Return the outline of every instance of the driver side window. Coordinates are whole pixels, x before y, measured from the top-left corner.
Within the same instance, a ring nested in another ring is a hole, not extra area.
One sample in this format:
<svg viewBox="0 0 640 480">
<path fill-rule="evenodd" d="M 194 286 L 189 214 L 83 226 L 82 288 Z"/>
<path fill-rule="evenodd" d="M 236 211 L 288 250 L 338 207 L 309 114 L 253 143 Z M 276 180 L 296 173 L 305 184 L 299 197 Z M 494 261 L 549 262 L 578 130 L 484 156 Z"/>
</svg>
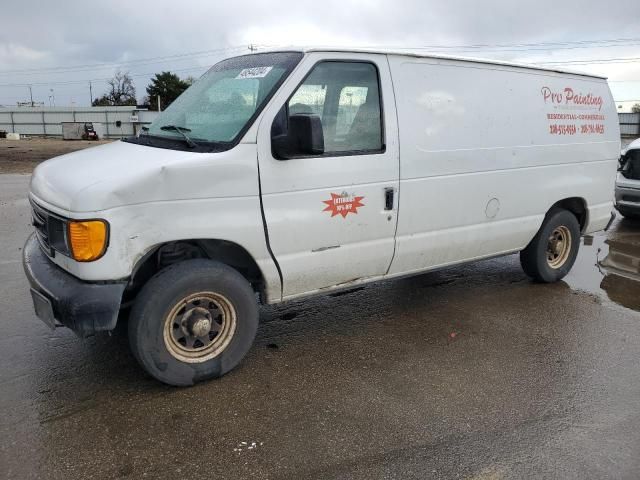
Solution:
<svg viewBox="0 0 640 480">
<path fill-rule="evenodd" d="M 362 152 L 372 153 L 383 151 L 383 137 L 379 82 L 377 69 L 372 63 L 359 62 L 326 61 L 317 64 L 288 101 L 288 115 L 309 114 L 318 116 L 321 122 L 324 139 L 324 155 Z"/>
</svg>

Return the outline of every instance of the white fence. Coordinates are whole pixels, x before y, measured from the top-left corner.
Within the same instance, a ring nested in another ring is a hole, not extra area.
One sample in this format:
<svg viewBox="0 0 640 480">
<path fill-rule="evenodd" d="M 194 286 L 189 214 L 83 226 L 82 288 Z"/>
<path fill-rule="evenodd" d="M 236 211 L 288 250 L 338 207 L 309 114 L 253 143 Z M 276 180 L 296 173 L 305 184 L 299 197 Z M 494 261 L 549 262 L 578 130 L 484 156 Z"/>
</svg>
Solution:
<svg viewBox="0 0 640 480">
<path fill-rule="evenodd" d="M 103 124 L 104 136 L 116 138 L 134 135 L 138 133 L 142 125 L 151 123 L 157 116 L 158 112 L 138 109 L 134 107 L 123 106 L 125 107 L 86 107 L 82 108 L 62 107 L 0 107 L 0 130 L 27 135 L 44 136 L 62 136 L 62 122 L 91 122 Z M 640 113 L 619 113 L 620 130 L 622 135 L 640 136 Z"/>
<path fill-rule="evenodd" d="M 5 107 L 0 109 L 0 130 L 27 135 L 42 136 L 62 136 L 62 122 L 90 122 L 101 123 L 106 137 L 116 138 L 134 135 L 138 132 L 141 126 L 152 122 L 159 113 L 154 111 L 141 110 L 134 107 L 86 107 L 82 108 L 62 107 Z"/>
<path fill-rule="evenodd" d="M 640 113 L 619 113 L 619 119 L 621 135 L 626 136 L 640 136 Z"/>
</svg>

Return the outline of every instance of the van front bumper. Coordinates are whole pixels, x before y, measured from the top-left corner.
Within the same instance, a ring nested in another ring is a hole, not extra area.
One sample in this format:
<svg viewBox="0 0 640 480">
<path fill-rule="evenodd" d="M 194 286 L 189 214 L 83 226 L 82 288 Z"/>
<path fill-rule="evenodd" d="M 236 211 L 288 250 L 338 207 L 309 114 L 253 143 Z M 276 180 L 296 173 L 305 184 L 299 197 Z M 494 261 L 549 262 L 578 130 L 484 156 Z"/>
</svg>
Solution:
<svg viewBox="0 0 640 480">
<path fill-rule="evenodd" d="M 31 234 L 23 249 L 23 266 L 31 288 L 31 292 L 37 316 L 53 329 L 59 323 L 71 329 L 82 338 L 99 331 L 113 330 L 116 325 L 122 298 L 127 282 L 99 283 L 84 282 L 63 270 L 52 262 L 41 249 L 35 234 Z"/>
<path fill-rule="evenodd" d="M 630 188 L 616 185 L 615 189 L 616 207 L 621 212 L 627 211 L 631 212 L 640 213 L 640 188 Z M 638 182 L 639 186 L 640 187 L 640 182 Z"/>
</svg>

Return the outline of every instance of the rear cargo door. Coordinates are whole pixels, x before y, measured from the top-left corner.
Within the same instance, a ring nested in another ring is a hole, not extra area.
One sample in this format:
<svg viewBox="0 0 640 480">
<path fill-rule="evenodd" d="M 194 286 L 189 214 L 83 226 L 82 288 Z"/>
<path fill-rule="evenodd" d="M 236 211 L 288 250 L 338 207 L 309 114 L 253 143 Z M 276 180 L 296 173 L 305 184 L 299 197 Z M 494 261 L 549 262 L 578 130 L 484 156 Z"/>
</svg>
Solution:
<svg viewBox="0 0 640 480">
<path fill-rule="evenodd" d="M 389 268 L 394 252 L 399 174 L 399 162 L 395 106 L 386 56 L 369 54 L 323 53 L 309 53 L 268 107 L 258 130 L 258 147 L 263 209 L 271 250 L 281 270 L 283 281 L 283 297 L 290 297 L 337 285 L 357 283 L 361 280 L 384 275 Z M 320 155 L 284 160 L 275 159 L 271 147 L 271 132 L 274 121 L 295 113 L 315 114 L 321 118 L 326 152 Z"/>
</svg>

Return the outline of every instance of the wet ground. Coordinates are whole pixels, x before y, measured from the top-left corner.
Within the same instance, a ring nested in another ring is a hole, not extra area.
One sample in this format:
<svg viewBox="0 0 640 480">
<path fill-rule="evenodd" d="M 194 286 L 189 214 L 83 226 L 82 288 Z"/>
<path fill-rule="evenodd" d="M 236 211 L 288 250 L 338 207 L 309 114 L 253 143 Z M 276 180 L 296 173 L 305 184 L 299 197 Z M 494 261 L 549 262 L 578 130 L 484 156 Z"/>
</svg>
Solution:
<svg viewBox="0 0 640 480">
<path fill-rule="evenodd" d="M 127 338 L 121 331 L 83 341 L 61 328 L 52 333 L 34 316 L 20 260 L 20 249 L 30 230 L 25 176 L 0 174 L 0 319 L 4 334 L 0 340 L 0 478 L 324 478 L 474 478 L 639 478 L 640 462 L 640 224 L 618 220 L 610 231 L 585 240 L 575 269 L 565 281 L 552 285 L 532 284 L 522 273 L 515 255 L 401 280 L 384 282 L 352 292 L 263 309 L 256 344 L 241 366 L 224 378 L 187 389 L 168 388 L 152 380 L 139 369 L 127 349 Z"/>
</svg>

